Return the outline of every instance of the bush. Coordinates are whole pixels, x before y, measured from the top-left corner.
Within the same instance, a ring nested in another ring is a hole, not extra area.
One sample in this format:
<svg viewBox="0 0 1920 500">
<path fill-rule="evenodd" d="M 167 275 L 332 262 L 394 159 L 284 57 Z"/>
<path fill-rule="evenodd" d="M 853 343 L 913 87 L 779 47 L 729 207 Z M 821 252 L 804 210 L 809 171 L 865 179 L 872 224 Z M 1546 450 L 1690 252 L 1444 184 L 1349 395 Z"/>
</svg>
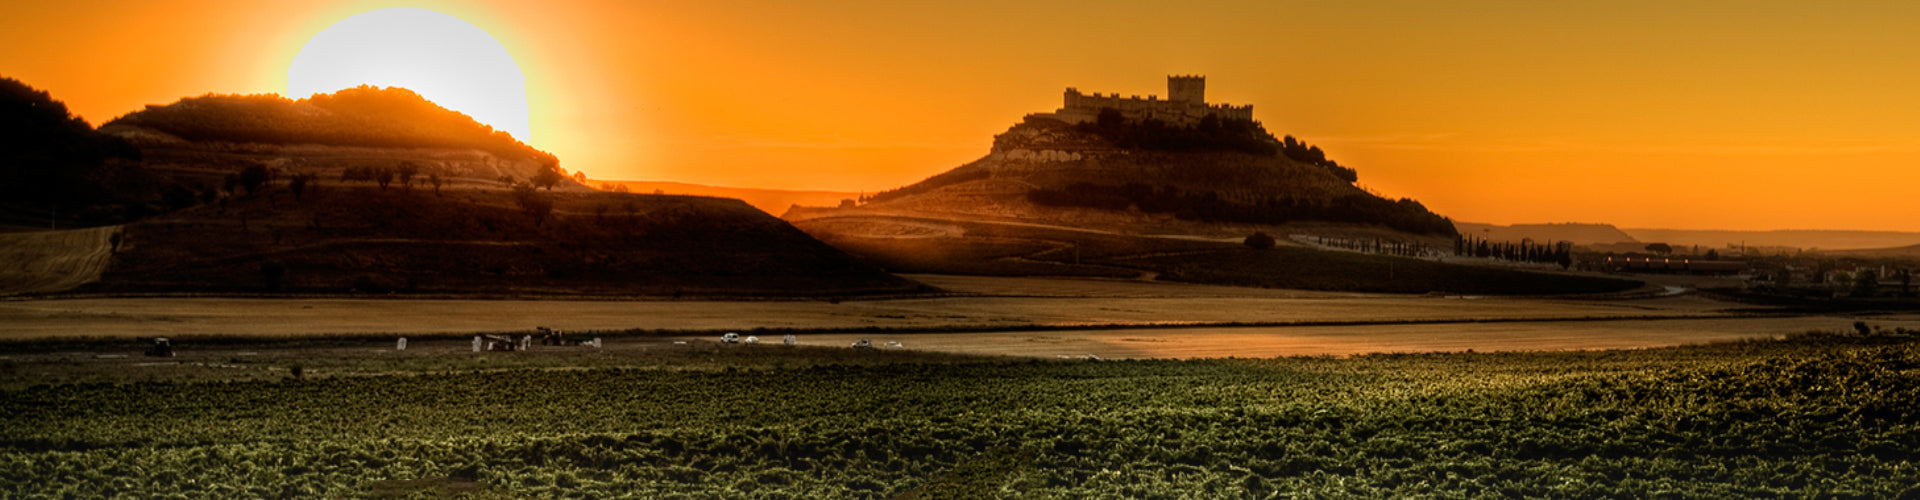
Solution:
<svg viewBox="0 0 1920 500">
<path fill-rule="evenodd" d="M 1271 236 L 1263 232 L 1256 232 L 1246 238 L 1243 243 L 1249 247 L 1258 250 L 1267 250 L 1276 247 L 1276 240 Z"/>
</svg>

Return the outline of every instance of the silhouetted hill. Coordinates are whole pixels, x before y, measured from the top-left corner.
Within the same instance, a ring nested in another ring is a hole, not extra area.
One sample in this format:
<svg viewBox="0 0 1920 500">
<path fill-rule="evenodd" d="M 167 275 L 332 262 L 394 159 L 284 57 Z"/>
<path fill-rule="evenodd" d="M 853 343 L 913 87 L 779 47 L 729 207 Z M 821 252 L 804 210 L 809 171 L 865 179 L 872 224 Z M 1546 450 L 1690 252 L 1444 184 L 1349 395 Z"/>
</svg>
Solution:
<svg viewBox="0 0 1920 500">
<path fill-rule="evenodd" d="M 111 224 L 163 210 L 150 204 L 157 201 L 161 182 L 137 168 L 140 151 L 117 137 L 100 134 L 82 119 L 71 115 L 65 105 L 48 94 L 11 78 L 0 78 L 0 224 L 44 228 L 56 225 L 69 227 Z"/>
<path fill-rule="evenodd" d="M 1384 200 L 1353 185 L 1351 170 L 1326 160 L 1316 147 L 1274 139 L 1252 122 L 1214 126 L 1214 130 L 1168 128 L 1154 124 L 1090 123 L 1076 126 L 1046 118 L 1031 117 L 997 137 L 988 156 L 918 183 L 869 196 L 858 208 L 790 211 L 788 219 L 851 214 L 957 215 L 1037 220 L 1074 225 L 1122 226 L 1148 219 L 1188 221 L 1198 223 L 1275 224 L 1310 221 L 1377 226 L 1413 234 L 1453 236 L 1453 223 L 1410 199 Z"/>
<path fill-rule="evenodd" d="M 190 98 L 128 114 L 105 124 L 100 130 L 139 147 L 146 168 L 188 187 L 170 197 L 207 203 L 244 191 L 240 176 L 250 169 L 265 169 L 267 178 L 284 180 L 307 175 L 309 181 L 344 181 L 375 182 L 385 174 L 390 182 L 432 184 L 455 189 L 506 189 L 517 183 L 544 181 L 543 188 L 583 191 L 588 190 L 567 177 L 555 156 L 532 148 L 461 113 L 447 110 L 406 89 L 361 86 L 296 101 L 275 95 L 211 95 Z"/>
<path fill-rule="evenodd" d="M 395 148 L 479 149 L 507 159 L 532 161 L 558 167 L 558 158 L 523 144 L 504 131 L 497 131 L 463 114 L 443 108 L 407 89 L 395 87 L 379 88 L 364 85 L 328 94 L 318 94 L 297 101 L 276 95 L 209 95 L 184 99 L 168 105 L 154 106 L 117 118 L 102 127 L 140 127 L 189 141 L 212 141 L 290 145 L 301 144 Z"/>
<path fill-rule="evenodd" d="M 1309 289 L 1410 293 L 1440 292 L 1530 294 L 1609 293 L 1641 286 L 1635 282 L 1470 266 L 1306 248 L 1289 237 L 1296 233 L 1367 242 L 1388 241 L 1443 249 L 1455 233 L 1452 223 L 1411 200 L 1387 200 L 1354 186 L 1354 172 L 1326 159 L 1320 149 L 1291 140 L 1276 141 L 1254 122 L 1222 123 L 1180 130 L 1157 124 L 1116 124 L 1114 118 L 1076 126 L 1044 117 L 1031 117 L 997 137 L 988 156 L 908 186 L 867 197 L 853 207 L 796 207 L 782 216 L 821 240 L 894 271 L 1008 276 L 1085 276 Z M 1278 236 L 1278 248 L 1255 249 L 1243 242 L 1256 231 Z"/>
<path fill-rule="evenodd" d="M 104 273 L 79 291 L 110 293 L 312 293 L 546 295 L 744 295 L 823 296 L 915 292 L 922 287 L 867 265 L 735 199 L 584 192 L 449 190 L 436 195 L 430 190 L 331 184 L 307 187 L 298 198 L 283 185 L 130 224 Z"/>
</svg>

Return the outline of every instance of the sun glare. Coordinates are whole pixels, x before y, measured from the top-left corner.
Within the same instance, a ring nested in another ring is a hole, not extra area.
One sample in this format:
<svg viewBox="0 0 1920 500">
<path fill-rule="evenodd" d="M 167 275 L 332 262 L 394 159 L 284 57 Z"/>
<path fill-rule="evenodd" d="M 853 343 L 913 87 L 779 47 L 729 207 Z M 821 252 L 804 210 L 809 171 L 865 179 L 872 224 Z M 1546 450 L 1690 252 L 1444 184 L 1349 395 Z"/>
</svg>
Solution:
<svg viewBox="0 0 1920 500">
<path fill-rule="evenodd" d="M 396 8 L 365 12 L 332 25 L 307 42 L 288 69 L 287 95 L 296 99 L 365 84 L 408 88 L 444 107 L 467 114 L 479 122 L 507 132 L 523 142 L 531 142 L 528 101 L 523 73 L 503 46 L 481 28 L 446 14 L 424 9 Z"/>
</svg>

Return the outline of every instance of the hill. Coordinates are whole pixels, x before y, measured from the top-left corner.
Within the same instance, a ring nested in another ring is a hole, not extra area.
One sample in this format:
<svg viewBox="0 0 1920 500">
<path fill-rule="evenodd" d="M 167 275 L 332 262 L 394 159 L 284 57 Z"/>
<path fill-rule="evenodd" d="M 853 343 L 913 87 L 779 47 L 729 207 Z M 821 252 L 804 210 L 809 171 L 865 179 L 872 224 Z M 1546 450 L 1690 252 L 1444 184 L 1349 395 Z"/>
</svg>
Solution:
<svg viewBox="0 0 1920 500">
<path fill-rule="evenodd" d="M 130 224 L 106 271 L 82 292 L 127 293 L 354 293 L 544 295 L 786 295 L 809 296 L 912 292 L 920 286 L 866 265 L 735 199 L 583 192 L 470 190 L 380 189 L 371 186 L 313 185 L 297 196 L 283 186 Z"/>
<path fill-rule="evenodd" d="M 1107 277 L 1301 289 L 1411 293 L 1431 292 L 1537 294 L 1614 292 L 1639 287 L 1639 282 L 1497 269 L 1301 248 L 1286 237 L 1298 233 L 1369 242 L 1389 241 L 1430 249 L 1448 248 L 1455 230 L 1452 223 L 1411 200 L 1385 200 L 1352 185 L 1357 173 L 1327 159 L 1319 149 L 1288 138 L 1276 141 L 1254 122 L 1223 123 L 1212 119 L 1190 128 L 1174 128 L 1153 122 L 1127 123 L 1112 117 L 1078 125 L 1032 115 L 997 137 L 988 156 L 912 185 L 862 198 L 854 207 L 794 207 L 782 216 L 813 236 L 892 271 L 1013 276 L 1044 275 Z M 1241 242 L 1256 231 L 1278 235 L 1280 249 L 1254 250 Z"/>
<path fill-rule="evenodd" d="M 120 117 L 104 125 L 146 129 L 190 141 L 277 144 L 307 144 L 368 147 L 469 149 L 485 151 L 507 159 L 532 161 L 557 167 L 558 158 L 523 144 L 504 131 L 497 131 L 463 114 L 440 107 L 408 89 L 394 87 L 378 88 L 364 85 L 328 94 L 318 94 L 296 101 L 277 95 L 210 95 L 182 99 L 172 104 L 153 106 Z"/>
<path fill-rule="evenodd" d="M 103 137 L 136 147 L 141 160 L 127 166 L 163 183 L 167 212 L 126 223 L 116 231 L 23 233 L 0 239 L 0 253 L 35 263 L 0 268 L 0 293 L 435 294 L 532 295 L 750 295 L 817 296 L 913 292 L 925 288 L 853 258 L 738 200 L 598 192 L 565 178 L 556 158 L 401 89 L 363 87 L 297 101 L 274 96 L 203 96 L 128 114 L 102 127 Z"/>
<path fill-rule="evenodd" d="M 1307 148 L 1296 142 L 1275 140 L 1252 121 L 1182 129 L 1151 122 L 1134 123 L 1119 119 L 1076 125 L 1033 115 L 997 137 L 988 156 L 918 183 L 866 197 L 854 208 L 790 210 L 790 221 L 829 215 L 895 213 L 1021 219 L 1091 227 L 1122 228 L 1157 223 L 1280 225 L 1304 220 L 1379 227 L 1416 235 L 1452 236 L 1453 224 L 1410 199 L 1386 200 L 1352 185 L 1352 171 L 1324 159 L 1290 152 Z"/>
<path fill-rule="evenodd" d="M 124 115 L 101 126 L 101 131 L 137 146 L 145 157 L 144 167 L 185 184 L 188 190 L 170 194 L 176 198 L 198 198 L 205 203 L 244 187 L 235 176 L 253 166 L 266 169 L 270 177 L 304 175 L 317 179 L 376 180 L 385 172 L 391 181 L 437 183 L 454 187 L 503 189 L 515 183 L 541 181 L 542 185 L 571 190 L 587 190 L 566 177 L 557 157 L 526 145 L 463 114 L 447 110 L 404 88 L 376 88 L 363 86 L 295 101 L 276 95 L 211 95 L 189 98 Z"/>
</svg>

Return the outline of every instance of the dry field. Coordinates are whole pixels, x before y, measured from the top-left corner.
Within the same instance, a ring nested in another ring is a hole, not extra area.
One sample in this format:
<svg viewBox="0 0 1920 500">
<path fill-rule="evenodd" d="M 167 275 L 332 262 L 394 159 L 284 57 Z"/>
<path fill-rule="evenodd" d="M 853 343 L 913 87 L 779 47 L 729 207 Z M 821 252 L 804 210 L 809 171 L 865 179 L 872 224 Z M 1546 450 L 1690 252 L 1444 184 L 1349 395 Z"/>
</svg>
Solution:
<svg viewBox="0 0 1920 500">
<path fill-rule="evenodd" d="M 74 230 L 0 233 L 0 295 L 11 293 L 31 293 L 63 291 L 98 279 L 112 255 L 111 235 L 121 230 L 121 226 L 107 226 Z"/>
</svg>

